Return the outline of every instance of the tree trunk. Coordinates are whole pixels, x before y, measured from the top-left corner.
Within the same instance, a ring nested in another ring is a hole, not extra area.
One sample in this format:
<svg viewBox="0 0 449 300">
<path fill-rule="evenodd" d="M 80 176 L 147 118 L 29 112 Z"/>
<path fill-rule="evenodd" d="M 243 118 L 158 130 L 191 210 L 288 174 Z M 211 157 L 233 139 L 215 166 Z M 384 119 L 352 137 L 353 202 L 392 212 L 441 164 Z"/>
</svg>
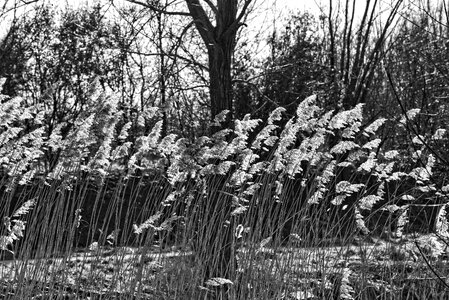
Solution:
<svg viewBox="0 0 449 300">
<path fill-rule="evenodd" d="M 210 88 L 211 114 L 212 121 L 219 114 L 226 109 L 228 112 L 224 121 L 220 127 L 223 128 L 232 128 L 233 109 L 232 96 L 231 71 L 232 52 L 234 51 L 233 41 L 226 41 L 226 40 L 221 43 L 216 45 L 209 50 L 209 75 L 210 79 L 209 88 Z M 213 128 L 212 131 L 218 130 L 221 128 Z"/>
<path fill-rule="evenodd" d="M 241 24 L 242 19 L 248 7 L 252 0 L 241 1 L 241 9 L 238 13 L 239 0 L 217 0 L 215 5 L 210 1 L 205 1 L 216 20 L 211 21 L 210 14 L 205 11 L 199 0 L 185 0 L 196 27 L 207 49 L 209 62 L 210 113 L 212 121 L 224 110 L 229 111 L 221 125 L 211 127 L 211 134 L 225 128 L 232 128 L 233 110 L 231 73 L 232 57 L 235 48 L 237 31 Z M 206 264 L 206 277 L 224 277 L 233 280 L 235 269 L 235 254 L 234 254 L 231 216 L 232 202 L 217 195 L 209 198 L 210 203 L 206 203 L 210 208 L 205 217 L 206 225 L 215 227 L 205 237 L 205 244 L 198 240 L 198 245 L 205 245 L 199 252 Z M 213 178 L 212 193 L 220 193 L 225 186 L 219 183 L 221 178 Z M 217 219 L 213 216 L 219 211 L 221 216 Z"/>
<path fill-rule="evenodd" d="M 229 112 L 221 126 L 212 128 L 212 133 L 222 128 L 230 128 L 232 124 L 233 111 L 232 94 L 231 69 L 232 63 L 232 55 L 235 49 L 235 43 L 237 31 L 242 24 L 240 23 L 248 6 L 252 0 L 245 0 L 239 14 L 238 13 L 238 0 L 218 0 L 216 6 L 208 3 L 215 17 L 214 25 L 198 0 L 185 0 L 196 27 L 207 49 L 209 61 L 209 83 L 211 103 L 211 118 L 213 121 L 215 117 L 224 110 L 228 110 Z"/>
</svg>

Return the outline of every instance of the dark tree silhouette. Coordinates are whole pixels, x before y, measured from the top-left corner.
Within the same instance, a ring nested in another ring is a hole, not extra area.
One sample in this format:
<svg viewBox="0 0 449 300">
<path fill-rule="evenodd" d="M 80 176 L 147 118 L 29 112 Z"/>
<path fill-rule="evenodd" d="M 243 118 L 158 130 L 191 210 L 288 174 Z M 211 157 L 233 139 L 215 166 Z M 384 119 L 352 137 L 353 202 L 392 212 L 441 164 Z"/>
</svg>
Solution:
<svg viewBox="0 0 449 300">
<path fill-rule="evenodd" d="M 221 127 L 228 128 L 232 126 L 233 111 L 232 86 L 231 75 L 232 59 L 235 48 L 237 32 L 239 28 L 243 25 L 242 21 L 247 12 L 252 0 L 239 1 L 237 0 L 217 0 L 215 4 L 211 1 L 205 1 L 208 7 L 204 7 L 199 0 L 185 0 L 189 12 L 178 12 L 170 11 L 165 7 L 133 0 L 128 0 L 129 2 L 141 5 L 156 11 L 172 15 L 186 15 L 192 17 L 196 28 L 204 43 L 207 50 L 209 75 L 210 105 L 211 120 L 224 110 L 230 111 Z M 213 132 L 220 128 L 212 128 Z"/>
</svg>

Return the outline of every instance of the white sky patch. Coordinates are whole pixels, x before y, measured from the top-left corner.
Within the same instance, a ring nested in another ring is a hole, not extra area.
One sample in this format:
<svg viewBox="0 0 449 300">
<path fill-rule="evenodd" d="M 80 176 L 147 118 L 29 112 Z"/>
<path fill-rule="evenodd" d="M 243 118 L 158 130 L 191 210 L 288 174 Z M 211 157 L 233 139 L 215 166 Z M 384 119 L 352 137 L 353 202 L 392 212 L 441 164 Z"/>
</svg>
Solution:
<svg viewBox="0 0 449 300">
<path fill-rule="evenodd" d="M 327 4 L 332 1 L 335 12 L 338 8 L 342 9 L 346 0 L 253 0 L 253 8 L 246 21 L 246 26 L 242 30 L 241 38 L 245 39 L 244 43 L 250 43 L 256 53 L 261 56 L 265 56 L 269 50 L 267 46 L 267 41 L 274 31 L 281 32 L 287 17 L 293 13 L 302 13 L 307 11 L 317 16 L 328 13 Z M 41 5 L 44 3 L 51 4 L 59 8 L 69 7 L 73 8 L 101 3 L 107 6 L 110 0 L 41 0 L 36 4 L 32 4 L 24 8 L 23 11 L 30 11 L 37 5 Z M 366 0 L 356 0 L 356 15 L 361 15 L 366 4 Z M 0 35 L 4 34 L 8 27 L 7 22 L 5 24 L 5 19 L 0 19 Z M 162 3 L 166 2 L 179 6 L 175 3 L 185 5 L 185 0 L 158 0 Z M 125 0 L 114 0 L 114 3 L 119 6 L 130 3 Z M 383 5 L 387 5 L 387 0 L 382 0 Z M 200 1 L 205 5 L 204 1 Z"/>
</svg>

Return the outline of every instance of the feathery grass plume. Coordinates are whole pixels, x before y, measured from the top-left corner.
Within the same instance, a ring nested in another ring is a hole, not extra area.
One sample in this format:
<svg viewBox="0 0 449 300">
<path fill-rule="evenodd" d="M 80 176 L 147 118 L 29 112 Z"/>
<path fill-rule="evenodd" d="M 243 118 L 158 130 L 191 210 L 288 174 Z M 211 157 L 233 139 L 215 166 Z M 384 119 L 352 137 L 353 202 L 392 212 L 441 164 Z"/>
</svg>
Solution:
<svg viewBox="0 0 449 300">
<path fill-rule="evenodd" d="M 327 159 L 325 153 L 326 149 L 326 135 L 331 133 L 324 127 L 327 126 L 331 116 L 331 114 L 327 113 L 316 119 L 314 115 L 307 120 L 307 126 L 300 126 L 301 132 L 307 133 L 308 137 L 301 136 L 302 140 L 299 147 L 288 150 L 283 155 L 285 167 L 285 173 L 291 178 L 303 172 L 301 165 L 302 161 L 307 161 L 312 166 L 317 166 L 324 163 Z M 316 112 L 321 112 L 317 108 Z M 307 116 L 303 116 L 303 118 L 307 118 Z"/>
<path fill-rule="evenodd" d="M 271 148 L 279 137 L 272 135 L 279 126 L 275 125 L 274 126 L 274 122 L 282 120 L 282 114 L 287 110 L 282 107 L 278 107 L 270 113 L 267 121 L 267 125 L 259 131 L 251 146 L 252 149 L 257 150 L 262 149 L 262 143 Z"/>
<path fill-rule="evenodd" d="M 396 163 L 394 161 L 387 163 L 381 163 L 376 166 L 375 171 L 375 175 L 377 176 L 378 180 L 382 180 L 383 179 L 389 181 L 390 181 L 390 178 L 393 173 L 394 168 Z"/>
<path fill-rule="evenodd" d="M 342 276 L 339 291 L 339 295 L 340 299 L 354 299 L 353 294 L 354 294 L 354 290 L 350 283 L 350 277 L 352 272 L 350 268 L 345 267 L 342 271 L 341 276 Z"/>
<path fill-rule="evenodd" d="M 237 216 L 242 214 L 248 210 L 248 206 L 240 205 L 239 206 L 233 209 L 231 213 L 231 216 Z"/>
<path fill-rule="evenodd" d="M 262 184 L 260 183 L 252 183 L 252 182 L 248 184 L 248 185 L 245 189 L 243 193 L 246 196 L 251 196 L 255 194 L 262 186 Z"/>
<path fill-rule="evenodd" d="M 328 130 L 329 124 L 335 112 L 334 110 L 330 110 L 326 112 L 317 120 L 312 120 L 316 123 L 314 123 L 314 127 L 321 131 L 331 134 L 331 131 Z"/>
<path fill-rule="evenodd" d="M 19 97 L 13 97 L 4 102 L 0 102 L 0 126 L 8 127 L 14 122 L 19 119 L 19 117 L 22 113 L 23 111 L 21 107 L 22 101 L 23 100 Z"/>
<path fill-rule="evenodd" d="M 214 120 L 212 124 L 214 126 L 221 126 L 221 124 L 225 122 L 227 115 L 231 112 L 228 110 L 224 110 L 222 111 L 214 117 Z"/>
<path fill-rule="evenodd" d="M 110 171 L 111 163 L 114 157 L 111 157 L 112 147 L 115 141 L 116 126 L 120 118 L 120 113 L 117 112 L 117 101 L 112 100 L 107 106 L 106 104 L 104 108 L 101 112 L 103 113 L 102 117 L 103 121 L 98 124 L 94 124 L 98 127 L 96 128 L 98 141 L 99 146 L 98 149 L 91 159 L 88 164 L 89 169 L 96 172 L 102 176 L 106 176 Z"/>
<path fill-rule="evenodd" d="M 347 139 L 351 139 L 355 137 L 355 134 L 359 132 L 362 124 L 360 121 L 355 121 L 349 124 L 351 125 L 346 128 L 345 127 L 341 133 L 341 137 Z M 362 119 L 361 117 L 360 119 Z"/>
<path fill-rule="evenodd" d="M 218 287 L 220 286 L 230 284 L 228 285 L 233 285 L 233 283 L 231 280 L 224 278 L 216 277 L 214 278 L 208 279 L 205 283 L 205 285 L 209 286 Z"/>
<path fill-rule="evenodd" d="M 356 165 L 360 160 L 366 157 L 365 151 L 361 150 L 356 150 L 354 151 L 349 153 L 347 158 L 346 161 L 351 163 L 352 164 Z"/>
<path fill-rule="evenodd" d="M 0 163 L 10 176 L 15 176 L 17 175 L 22 176 L 21 184 L 25 183 L 33 177 L 35 172 L 37 172 L 39 167 L 39 162 L 44 154 L 41 149 L 44 142 L 43 136 L 44 132 L 44 128 L 37 128 L 37 129 L 23 135 L 21 137 L 17 136 L 8 141 L 3 144 L 0 143 Z"/>
<path fill-rule="evenodd" d="M 270 125 L 274 124 L 274 122 L 282 120 L 282 114 L 287 110 L 283 107 L 277 107 L 271 112 L 267 120 L 268 125 Z"/>
<path fill-rule="evenodd" d="M 174 134 L 169 134 L 161 139 L 157 147 L 158 152 L 164 157 L 170 157 L 174 152 L 175 154 L 177 150 L 176 143 L 178 137 Z"/>
<path fill-rule="evenodd" d="M 412 142 L 413 144 L 418 145 L 423 145 L 425 140 L 425 137 L 421 135 L 415 135 L 417 136 L 413 137 Z"/>
<path fill-rule="evenodd" d="M 417 199 L 411 195 L 405 194 L 406 195 L 402 195 L 400 198 L 401 200 L 408 201 L 413 201 Z"/>
<path fill-rule="evenodd" d="M 372 169 L 376 167 L 377 163 L 376 153 L 375 152 L 371 152 L 369 155 L 367 160 L 361 164 L 357 170 L 359 172 L 364 171 L 368 173 L 371 172 Z"/>
<path fill-rule="evenodd" d="M 413 109 L 408 110 L 404 116 L 402 116 L 399 122 L 400 124 L 405 125 L 407 121 L 410 121 L 414 119 L 421 111 L 421 109 L 417 108 Z"/>
<path fill-rule="evenodd" d="M 300 125 L 292 118 L 286 124 L 280 135 L 279 139 L 279 143 L 275 151 L 274 156 L 279 159 L 280 158 L 286 153 L 289 147 L 293 145 L 297 138 L 297 135 L 300 129 Z M 277 168 L 273 169 L 276 170 L 280 170 Z"/>
<path fill-rule="evenodd" d="M 225 175 L 230 171 L 231 167 L 235 165 L 236 163 L 232 161 L 224 161 L 222 162 L 221 162 L 217 165 L 216 165 L 212 174 Z"/>
<path fill-rule="evenodd" d="M 94 124 L 95 116 L 96 115 L 92 114 L 84 119 L 80 118 L 75 121 L 74 130 L 67 135 L 65 147 L 65 155 L 62 155 L 73 164 L 81 164 L 85 159 L 90 157 L 91 153 L 89 148 L 97 142 L 93 135 L 91 132 L 92 127 Z"/>
<path fill-rule="evenodd" d="M 146 120 L 143 114 L 139 114 L 136 121 L 136 125 L 140 128 L 145 128 L 146 124 Z"/>
<path fill-rule="evenodd" d="M 187 139 L 178 139 L 175 144 L 176 151 L 171 155 L 171 161 L 166 172 L 170 184 L 173 186 L 177 183 L 185 182 L 188 177 L 190 171 L 194 172 L 194 169 L 198 169 L 196 162 L 192 158 L 187 148 Z M 198 141 L 202 144 L 204 142 Z M 191 166 L 192 168 L 187 167 Z"/>
<path fill-rule="evenodd" d="M 348 141 L 344 140 L 339 142 L 335 145 L 335 146 L 331 148 L 330 153 L 335 154 L 343 154 L 349 151 L 360 148 L 360 146 L 354 142 L 352 141 Z"/>
<path fill-rule="evenodd" d="M 164 207 L 169 206 L 171 206 L 175 201 L 179 199 L 180 196 L 184 193 L 185 193 L 185 188 L 180 189 L 182 190 L 175 190 L 173 191 L 169 194 L 167 196 L 163 201 L 162 204 Z"/>
<path fill-rule="evenodd" d="M 329 182 L 335 177 L 335 173 L 334 171 L 336 167 L 336 162 L 335 160 L 331 160 L 327 165 L 321 175 L 317 176 L 316 180 L 317 184 L 317 189 L 308 200 L 308 204 L 317 204 L 322 200 L 324 199 L 324 196 L 327 191 L 329 187 L 328 186 Z"/>
<path fill-rule="evenodd" d="M 35 176 L 35 175 L 37 172 L 38 171 L 34 168 L 28 171 L 23 174 L 18 182 L 19 185 L 24 185 L 30 183 Z"/>
<path fill-rule="evenodd" d="M 351 182 L 347 181 L 341 181 L 337 183 L 336 188 L 336 193 L 339 194 L 345 193 L 346 194 L 350 194 L 358 192 L 359 190 L 365 186 L 365 184 L 352 184 Z"/>
<path fill-rule="evenodd" d="M 259 119 L 253 120 L 249 118 L 249 115 L 246 115 L 242 121 L 236 120 L 235 123 L 235 128 L 234 132 L 237 136 L 227 145 L 229 146 L 225 149 L 225 153 L 223 157 L 228 157 L 237 154 L 241 155 L 242 151 L 245 151 L 248 147 L 248 143 L 249 133 L 253 131 L 258 125 L 262 121 Z"/>
<path fill-rule="evenodd" d="M 7 128 L 4 132 L 0 134 L 0 144 L 6 144 L 15 139 L 16 139 L 23 130 L 22 128 L 18 127 L 7 127 Z"/>
<path fill-rule="evenodd" d="M 157 146 L 160 140 L 162 132 L 163 123 L 162 119 L 155 124 L 147 138 L 148 147 L 151 149 L 157 149 Z"/>
<path fill-rule="evenodd" d="M 13 213 L 12 217 L 15 218 L 16 218 L 23 215 L 28 214 L 33 207 L 36 203 L 36 201 L 35 199 L 31 199 L 31 200 L 26 201 L 22 206 Z"/>
<path fill-rule="evenodd" d="M 126 142 L 122 144 L 117 146 L 114 150 L 111 151 L 111 159 L 115 161 L 119 160 L 128 156 L 130 148 L 131 148 L 132 144 L 132 142 Z"/>
<path fill-rule="evenodd" d="M 441 140 L 445 137 L 443 136 L 446 135 L 447 131 L 448 130 L 440 128 L 439 130 L 438 128 L 432 136 L 431 139 L 434 140 Z"/>
<path fill-rule="evenodd" d="M 25 221 L 17 220 L 12 220 L 11 222 L 15 224 L 11 227 L 9 223 L 8 225 L 9 235 L 13 240 L 17 240 L 22 237 L 23 237 L 23 233 L 25 229 Z"/>
<path fill-rule="evenodd" d="M 342 111 L 333 116 L 329 123 L 329 129 L 333 130 L 346 128 L 349 125 L 353 126 L 351 125 L 355 121 L 360 121 L 363 117 L 362 111 L 363 105 L 364 104 L 358 104 L 356 107 L 350 110 Z M 355 123 L 359 126 L 354 127 L 354 133 L 356 129 L 357 131 L 360 124 Z"/>
<path fill-rule="evenodd" d="M 335 192 L 338 195 L 333 199 L 331 201 L 332 204 L 337 206 L 342 204 L 345 199 L 353 193 L 359 192 L 359 190 L 363 188 L 366 184 L 352 184 L 351 182 L 347 181 L 341 181 L 336 184 Z"/>
<path fill-rule="evenodd" d="M 131 156 L 127 162 L 128 173 L 133 174 L 136 169 L 145 170 L 158 169 L 161 162 L 165 155 L 161 153 L 161 149 L 159 143 L 161 139 L 162 127 L 162 121 L 158 121 L 154 126 L 151 131 L 147 136 L 141 136 L 137 138 L 134 144 L 136 149 L 135 148 L 135 153 Z M 179 139 L 176 144 L 171 144 L 173 151 L 179 151 L 180 154 L 185 151 L 186 147 L 184 144 L 186 141 L 182 139 Z M 170 139 L 165 140 L 166 143 L 171 140 L 176 138 L 170 135 Z M 179 157 L 173 157 L 175 161 Z"/>
<path fill-rule="evenodd" d="M 248 173 L 252 175 L 254 175 L 258 174 L 262 172 L 265 172 L 269 167 L 269 162 L 265 161 L 259 161 L 261 162 L 254 163 L 251 167 Z"/>
<path fill-rule="evenodd" d="M 65 142 L 64 140 L 61 132 L 63 128 L 66 124 L 60 123 L 53 128 L 53 129 L 49 137 L 45 142 L 46 146 L 47 147 L 53 151 L 57 151 L 61 149 L 64 149 Z"/>
<path fill-rule="evenodd" d="M 384 118 L 380 118 L 374 121 L 366 127 L 364 129 L 362 132 L 363 135 L 367 137 L 371 136 L 369 135 L 374 135 L 377 131 L 377 130 L 388 120 Z"/>
<path fill-rule="evenodd" d="M 401 212 L 396 222 L 397 224 L 395 235 L 398 237 L 402 237 L 405 226 L 409 223 L 408 212 L 409 214 L 409 206 L 407 205 L 403 205 L 401 208 Z"/>
<path fill-rule="evenodd" d="M 432 176 L 433 174 L 433 169 L 435 165 L 436 161 L 435 156 L 433 154 L 429 154 L 427 157 L 427 162 L 425 167 L 427 172 L 428 172 L 429 176 Z"/>
<path fill-rule="evenodd" d="M 230 181 L 230 182 L 233 186 L 238 187 L 242 186 L 247 182 L 251 180 L 252 180 L 253 176 L 253 174 L 252 174 L 240 169 L 237 169 L 232 175 Z"/>
<path fill-rule="evenodd" d="M 316 104 L 317 100 L 317 96 L 316 95 L 312 95 L 308 97 L 298 105 L 296 112 L 296 117 L 297 121 L 295 122 L 300 125 L 302 130 L 307 130 L 309 125 L 310 121 L 311 120 L 320 113 L 322 112 L 322 109 L 317 106 Z"/>
<path fill-rule="evenodd" d="M 427 235 L 422 235 L 415 239 L 415 241 L 418 246 L 423 254 L 429 257 L 434 260 L 438 259 L 439 258 L 445 253 L 445 248 L 448 246 L 441 239 L 433 234 L 429 234 Z"/>
<path fill-rule="evenodd" d="M 255 175 L 261 171 L 261 169 L 257 170 L 250 168 L 254 166 L 256 161 L 259 157 L 259 155 L 255 154 L 252 149 L 248 148 L 249 149 L 244 149 L 239 152 L 241 152 L 238 158 L 238 167 L 232 174 L 229 182 L 237 187 L 243 186 L 247 182 L 251 181 Z"/>
<path fill-rule="evenodd" d="M 383 197 L 384 196 L 376 195 L 367 195 L 358 200 L 358 203 L 360 210 L 371 211 L 374 205 L 379 202 L 382 201 Z"/>
<path fill-rule="evenodd" d="M 245 171 L 248 171 L 253 164 L 260 158 L 260 156 L 256 154 L 249 148 L 245 149 L 241 152 L 241 169 Z"/>
<path fill-rule="evenodd" d="M 123 125 L 119 134 L 117 138 L 118 140 L 123 141 L 127 139 L 129 134 L 129 129 L 131 128 L 132 124 L 132 122 L 128 122 Z"/>
<path fill-rule="evenodd" d="M 354 210 L 355 220 L 356 224 L 356 228 L 361 232 L 366 235 L 367 235 L 371 232 L 370 231 L 366 225 L 364 218 L 364 217 L 361 213 L 358 207 L 355 207 Z"/>
<path fill-rule="evenodd" d="M 391 150 L 384 153 L 384 158 L 389 160 L 397 158 L 398 154 L 399 156 L 399 151 L 395 150 Z"/>
<path fill-rule="evenodd" d="M 338 195 L 334 197 L 331 201 L 331 205 L 332 204 L 336 206 L 338 206 L 342 204 L 344 200 L 348 197 L 348 194 L 341 194 L 343 195 Z"/>
<path fill-rule="evenodd" d="M 402 178 L 406 177 L 409 174 L 402 172 L 394 172 L 385 180 L 388 182 L 393 181 L 397 181 L 401 179 Z"/>
<path fill-rule="evenodd" d="M 153 225 L 159 220 L 162 215 L 162 213 L 161 212 L 157 212 L 157 213 L 148 218 L 147 220 L 138 226 L 135 224 L 133 225 L 133 229 L 135 234 L 142 234 L 144 231 L 145 230 L 149 228 L 153 228 L 153 229 L 157 226 Z"/>
<path fill-rule="evenodd" d="M 5 102 L 0 104 L 0 122 L 2 129 L 0 129 L 0 162 L 5 171 L 11 176 L 27 174 L 22 178 L 21 183 L 26 182 L 34 170 L 37 170 L 40 158 L 44 156 L 41 148 L 44 142 L 45 128 L 41 127 L 34 128 L 38 126 L 37 121 L 32 118 L 38 105 L 31 106 L 27 106 L 26 102 L 19 98 L 11 98 L 6 97 Z M 28 126 L 25 126 L 24 121 L 27 121 Z"/>
<path fill-rule="evenodd" d="M 435 226 L 435 232 L 440 236 L 445 238 L 449 238 L 449 222 L 448 222 L 446 209 L 448 205 L 447 203 L 442 205 L 439 209 L 436 219 Z"/>
<path fill-rule="evenodd" d="M 250 118 L 250 114 L 246 114 L 242 120 L 236 120 L 235 123 L 235 127 L 234 132 L 238 137 L 242 139 L 246 142 L 248 138 L 248 133 L 255 130 L 254 129 L 263 121 L 260 119 L 252 119 Z"/>
<path fill-rule="evenodd" d="M 15 241 L 22 237 L 23 237 L 23 233 L 25 229 L 26 222 L 21 220 L 16 219 L 29 213 L 35 204 L 36 203 L 35 198 L 27 201 L 18 209 L 13 213 L 11 217 L 4 217 L 4 224 L 7 230 L 7 235 L 0 236 L 0 250 L 8 250 L 8 246 L 12 245 Z"/>
<path fill-rule="evenodd" d="M 408 173 L 409 178 L 410 177 L 417 181 L 415 182 L 421 183 L 428 182 L 426 181 L 430 180 L 430 174 L 426 168 L 424 167 L 417 167 L 413 169 Z"/>
<path fill-rule="evenodd" d="M 258 150 L 262 148 L 264 144 L 269 147 L 271 147 L 274 145 L 278 138 L 277 136 L 273 136 L 272 134 L 278 127 L 277 125 L 269 124 L 268 124 L 258 133 L 256 137 L 251 146 L 251 149 Z M 269 149 L 264 148 L 267 150 Z"/>
<path fill-rule="evenodd" d="M 12 236 L 8 235 L 6 236 L 0 236 L 0 250 L 7 251 L 11 251 L 7 248 L 14 243 L 14 240 Z"/>
<path fill-rule="evenodd" d="M 174 222 L 180 219 L 182 219 L 184 218 L 175 214 L 173 214 L 162 222 L 159 226 L 155 227 L 154 228 L 155 231 L 168 231 L 172 230 L 172 228 L 173 222 Z"/>
<path fill-rule="evenodd" d="M 306 152 L 302 149 L 292 149 L 286 154 L 285 163 L 286 161 L 286 166 L 284 171 L 290 178 L 294 178 L 296 174 L 302 174 L 303 170 L 301 166 L 301 162 L 307 160 L 308 162 L 308 157 L 306 157 L 308 153 L 303 153 Z"/>
<path fill-rule="evenodd" d="M 27 152 L 27 154 L 32 156 L 32 160 L 41 158 L 44 154 L 42 147 L 43 147 L 44 143 L 45 128 L 40 127 L 26 134 L 17 141 L 16 146 L 19 150 L 19 148 L 25 149 L 23 150 Z"/>
<path fill-rule="evenodd" d="M 374 139 L 366 143 L 362 146 L 363 149 L 374 150 L 378 148 L 381 143 L 381 139 L 377 138 L 378 139 Z"/>
<path fill-rule="evenodd" d="M 110 165 L 111 149 L 112 138 L 108 136 L 102 141 L 102 143 L 93 157 L 89 163 L 88 166 L 90 170 L 96 172 L 102 176 L 107 176 L 109 169 Z M 111 132 L 112 134 L 112 130 L 111 128 Z"/>
</svg>

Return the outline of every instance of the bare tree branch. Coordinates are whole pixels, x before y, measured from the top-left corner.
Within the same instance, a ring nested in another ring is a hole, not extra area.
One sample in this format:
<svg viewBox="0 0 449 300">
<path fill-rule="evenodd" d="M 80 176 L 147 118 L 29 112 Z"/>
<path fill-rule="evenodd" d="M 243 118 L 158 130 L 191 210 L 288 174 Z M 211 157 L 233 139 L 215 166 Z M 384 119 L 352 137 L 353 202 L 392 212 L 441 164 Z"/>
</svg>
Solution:
<svg viewBox="0 0 449 300">
<path fill-rule="evenodd" d="M 208 48 L 215 44 L 215 39 L 213 34 L 214 32 L 214 27 L 210 21 L 206 13 L 201 5 L 198 0 L 186 0 L 187 5 L 189 9 L 190 13 L 194 20 L 196 26 L 201 36 L 206 44 Z"/>
<path fill-rule="evenodd" d="M 36 3 L 40 0 L 34 0 L 22 1 L 21 0 L 19 4 L 16 0 L 9 8 L 8 6 L 9 0 L 6 0 L 0 9 L 0 17 L 2 17 L 11 12 L 14 11 L 18 10 L 18 9 L 34 3 Z"/>
<path fill-rule="evenodd" d="M 241 10 L 239 15 L 236 19 L 236 22 L 237 24 L 240 23 L 244 16 L 248 8 L 248 7 L 252 1 L 253 0 L 246 0 Z"/>
<path fill-rule="evenodd" d="M 209 0 L 203 0 L 211 9 L 215 15 L 217 17 L 219 14 L 217 7 Z"/>
<path fill-rule="evenodd" d="M 188 63 L 198 67 L 203 70 L 208 71 L 208 67 L 204 65 L 193 60 L 176 53 L 172 53 L 163 51 L 162 53 L 158 52 L 159 53 L 147 53 L 138 51 L 128 50 L 127 49 L 127 53 L 139 55 L 147 57 L 156 56 L 158 56 L 162 54 L 172 58 L 180 59 Z"/>
<path fill-rule="evenodd" d="M 166 9 L 162 9 L 148 2 L 144 2 L 136 0 L 125 0 L 131 3 L 140 5 L 148 8 L 156 12 L 168 15 L 190 16 L 191 16 L 191 14 L 187 12 L 177 11 L 167 11 Z"/>
<path fill-rule="evenodd" d="M 252 1 L 253 0 L 246 0 L 240 12 L 240 13 L 236 19 L 226 31 L 225 34 L 229 34 L 237 31 L 240 26 L 243 25 L 241 22 L 247 10 L 249 5 Z"/>
</svg>

